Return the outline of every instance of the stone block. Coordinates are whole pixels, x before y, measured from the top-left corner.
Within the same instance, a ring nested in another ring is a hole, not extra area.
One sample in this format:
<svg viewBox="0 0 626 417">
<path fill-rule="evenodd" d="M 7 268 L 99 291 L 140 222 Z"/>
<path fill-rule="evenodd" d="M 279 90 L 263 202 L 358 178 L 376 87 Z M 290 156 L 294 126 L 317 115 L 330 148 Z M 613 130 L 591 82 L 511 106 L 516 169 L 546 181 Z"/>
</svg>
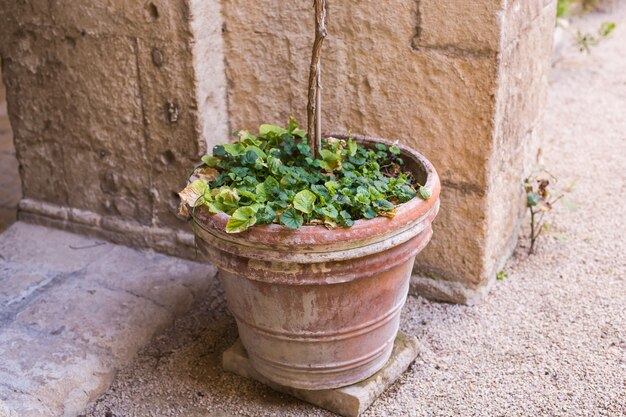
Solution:
<svg viewBox="0 0 626 417">
<path fill-rule="evenodd" d="M 432 48 L 460 52 L 478 53 L 493 52 L 498 50 L 500 33 L 497 19 L 503 2 L 492 1 L 472 0 L 460 3 L 456 0 L 422 0 L 418 2 L 418 9 L 416 29 L 416 35 L 413 41 L 416 47 Z"/>
<path fill-rule="evenodd" d="M 534 23 L 535 19 L 540 18 L 541 15 L 546 13 L 546 8 L 554 20 L 556 17 L 556 0 L 513 0 L 505 3 L 502 18 L 507 23 L 503 26 L 502 41 L 502 45 L 507 46 L 516 39 L 523 35 Z M 545 31 L 547 35 L 550 31 Z"/>
<path fill-rule="evenodd" d="M 433 225 L 434 231 L 433 239 L 427 247 L 417 256 L 414 270 L 415 274 L 449 282 L 460 282 L 468 288 L 474 288 L 480 284 L 484 276 L 483 261 L 486 255 L 483 247 L 487 232 L 483 226 L 486 221 L 486 201 L 485 196 L 480 190 L 467 187 L 461 187 L 448 183 L 446 193 L 441 194 L 441 209 Z"/>
<path fill-rule="evenodd" d="M 222 364 L 225 370 L 241 376 L 259 381 L 277 391 L 285 393 L 345 417 L 357 417 L 362 413 L 388 388 L 395 382 L 417 357 L 419 353 L 419 344 L 416 337 L 403 334 L 399 332 L 396 338 L 391 358 L 381 370 L 371 377 L 356 384 L 335 389 L 321 390 L 305 390 L 288 387 L 277 384 L 260 375 L 253 367 L 241 342 L 237 340 L 234 345 L 224 352 Z"/>
</svg>

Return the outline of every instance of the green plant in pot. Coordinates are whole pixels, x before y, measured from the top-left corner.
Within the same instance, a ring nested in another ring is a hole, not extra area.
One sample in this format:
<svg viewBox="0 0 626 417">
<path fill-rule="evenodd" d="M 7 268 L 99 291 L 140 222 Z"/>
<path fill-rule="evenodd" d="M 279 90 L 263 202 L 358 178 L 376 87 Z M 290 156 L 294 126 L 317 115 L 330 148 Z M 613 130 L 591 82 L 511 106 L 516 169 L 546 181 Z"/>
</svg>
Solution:
<svg viewBox="0 0 626 417">
<path fill-rule="evenodd" d="M 436 170 L 422 155 L 402 145 L 382 139 L 348 134 L 322 135 L 320 117 L 321 86 L 320 79 L 320 53 L 325 35 L 325 0 L 315 0 L 316 34 L 309 80 L 308 132 L 302 131 L 292 119 L 287 126 L 262 125 L 256 135 L 244 130 L 236 132 L 237 142 L 215 146 L 212 156 L 205 156 L 191 176 L 187 187 L 180 193 L 183 213 L 192 216 L 197 247 L 219 268 L 229 307 L 236 319 L 241 340 L 255 369 L 269 379 L 283 385 L 305 389 L 327 389 L 353 384 L 370 376 L 382 368 L 390 356 L 399 326 L 400 312 L 406 300 L 414 259 L 432 237 L 432 222 L 438 212 L 440 185 Z"/>
</svg>

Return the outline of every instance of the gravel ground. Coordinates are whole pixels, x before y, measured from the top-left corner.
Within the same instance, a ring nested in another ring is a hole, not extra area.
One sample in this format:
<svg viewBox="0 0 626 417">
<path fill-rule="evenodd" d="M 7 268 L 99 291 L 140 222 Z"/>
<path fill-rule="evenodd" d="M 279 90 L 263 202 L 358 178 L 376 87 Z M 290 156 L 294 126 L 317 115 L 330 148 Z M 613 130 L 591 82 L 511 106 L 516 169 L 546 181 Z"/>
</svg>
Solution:
<svg viewBox="0 0 626 417">
<path fill-rule="evenodd" d="M 475 307 L 435 304 L 421 298 L 409 297 L 401 329 L 420 338 L 424 351 L 407 373 L 366 412 L 366 416 L 504 416 L 579 416 L 617 416 L 626 414 L 626 285 L 626 249 L 624 216 L 626 161 L 626 3 L 609 15 L 592 14 L 572 25 L 595 30 L 604 19 L 619 22 L 613 37 L 594 48 L 590 55 L 579 53 L 574 45 L 567 44 L 554 68 L 546 118 L 545 166 L 565 185 L 575 184 L 567 196 L 569 204 L 559 204 L 549 217 L 551 233 L 542 239 L 534 256 L 527 257 L 523 241 L 505 269 L 510 276 L 496 285 L 486 303 Z M 260 384 L 222 372 L 219 355 L 236 339 L 235 323 L 226 310 L 219 283 L 212 283 L 217 296 L 195 307 L 192 313 L 147 346 L 131 367 L 121 371 L 109 391 L 85 413 L 89 416 L 328 416 L 332 414 L 274 392 Z"/>
</svg>

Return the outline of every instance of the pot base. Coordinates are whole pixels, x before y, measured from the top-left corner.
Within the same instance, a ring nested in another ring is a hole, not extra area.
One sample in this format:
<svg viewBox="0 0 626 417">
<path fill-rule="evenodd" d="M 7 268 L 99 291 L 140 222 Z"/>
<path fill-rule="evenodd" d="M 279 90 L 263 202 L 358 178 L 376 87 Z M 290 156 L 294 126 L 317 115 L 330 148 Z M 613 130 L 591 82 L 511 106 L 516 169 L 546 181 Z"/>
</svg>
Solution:
<svg viewBox="0 0 626 417">
<path fill-rule="evenodd" d="M 330 369 L 323 369 L 316 372 L 309 370 L 306 372 L 295 370 L 290 367 L 277 367 L 276 364 L 265 364 L 262 358 L 249 355 L 252 366 L 261 374 L 265 377 L 279 384 L 290 386 L 297 389 L 309 390 L 332 389 L 352 385 L 357 381 L 361 381 L 373 375 L 381 369 L 389 359 L 392 353 L 394 340 L 392 339 L 385 344 L 373 357 L 364 358 L 360 364 L 350 364 L 350 366 L 341 367 L 341 366 Z"/>
<path fill-rule="evenodd" d="M 345 417 L 357 417 L 367 409 L 372 403 L 404 373 L 419 354 L 419 344 L 415 336 L 409 336 L 399 332 L 394 342 L 390 357 L 383 366 L 383 368 L 370 377 L 358 383 L 340 388 L 320 390 L 307 390 L 288 387 L 271 381 L 263 376 L 253 367 L 249 357 L 240 340 L 224 352 L 222 362 L 224 370 L 248 378 L 256 380 L 275 390 L 295 397 Z"/>
</svg>

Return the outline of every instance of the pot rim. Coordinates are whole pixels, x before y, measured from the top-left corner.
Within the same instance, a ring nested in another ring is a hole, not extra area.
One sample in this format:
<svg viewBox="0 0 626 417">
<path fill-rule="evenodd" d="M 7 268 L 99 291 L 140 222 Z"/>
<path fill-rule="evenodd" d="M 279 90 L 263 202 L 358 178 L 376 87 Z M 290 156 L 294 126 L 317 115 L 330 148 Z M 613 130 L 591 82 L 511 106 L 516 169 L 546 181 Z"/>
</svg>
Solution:
<svg viewBox="0 0 626 417">
<path fill-rule="evenodd" d="M 392 218 L 378 216 L 372 219 L 359 219 L 350 227 L 339 227 L 335 229 L 329 229 L 322 225 L 305 225 L 297 229 L 290 229 L 280 224 L 271 224 L 255 225 L 243 232 L 235 234 L 229 234 L 225 232 L 226 224 L 231 216 L 224 213 L 211 214 L 205 206 L 197 207 L 193 215 L 193 223 L 207 232 L 218 235 L 225 240 L 242 244 L 258 243 L 275 246 L 298 246 L 304 248 L 308 245 L 316 246 L 323 245 L 331 245 L 348 241 L 378 241 L 405 229 L 423 217 L 432 210 L 438 210 L 438 202 L 441 186 L 439 177 L 432 163 L 421 154 L 407 146 L 381 138 L 353 134 L 349 136 L 363 144 L 373 144 L 380 143 L 390 146 L 394 144 L 400 148 L 402 157 L 411 159 L 415 164 L 420 166 L 427 179 L 422 185 L 431 192 L 431 198 L 424 200 L 417 196 L 407 202 L 400 204 L 396 207 L 396 215 Z M 345 140 L 348 136 L 344 134 L 323 135 Z"/>
</svg>

